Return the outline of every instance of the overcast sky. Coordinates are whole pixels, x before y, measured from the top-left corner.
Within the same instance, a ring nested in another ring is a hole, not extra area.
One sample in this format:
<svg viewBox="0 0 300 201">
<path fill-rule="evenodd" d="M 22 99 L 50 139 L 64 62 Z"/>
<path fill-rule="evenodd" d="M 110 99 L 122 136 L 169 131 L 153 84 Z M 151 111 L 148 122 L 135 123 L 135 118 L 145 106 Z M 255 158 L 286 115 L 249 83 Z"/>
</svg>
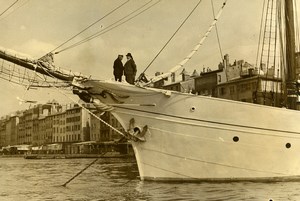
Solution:
<svg viewBox="0 0 300 201">
<path fill-rule="evenodd" d="M 112 79 L 112 64 L 118 54 L 131 53 L 138 67 L 138 74 L 144 70 L 195 6 L 199 0 L 162 0 L 158 4 L 137 17 L 114 29 L 86 43 L 55 55 L 55 64 L 59 66 L 89 75 L 97 79 Z M 30 55 L 37 59 L 57 47 L 126 1 L 127 0 L 19 0 L 14 6 L 0 17 L 0 46 Z M 254 64 L 256 59 L 256 55 L 262 6 L 263 0 L 229 0 L 218 23 L 219 36 L 223 54 L 229 54 L 231 62 L 242 59 Z M 213 19 L 211 0 L 202 0 L 199 6 L 161 54 L 157 58 L 145 73 L 152 77 L 156 71 L 165 72 L 183 59 L 198 42 L 201 36 L 205 33 Z M 53 99 L 63 103 L 70 103 L 70 92 L 65 95 L 59 93 L 54 89 L 44 90 L 30 90 L 25 92 L 24 88 L 0 79 L 0 96 L 1 100 L 0 109 L 0 117 L 18 109 L 28 108 L 28 104 L 19 105 L 17 96 L 43 103 Z M 204 66 L 216 69 L 221 58 L 215 31 L 214 30 L 204 44 L 190 62 L 185 66 L 187 71 L 191 73 L 194 69 L 201 71 Z M 66 44 L 63 48 L 106 28 L 117 20 L 125 16 L 150 0 L 130 0 L 124 6 Z M 0 13 L 10 6 L 16 0 L 0 0 Z M 214 0 L 215 13 L 217 13 L 224 0 Z M 153 0 L 152 4 L 158 0 Z"/>
</svg>

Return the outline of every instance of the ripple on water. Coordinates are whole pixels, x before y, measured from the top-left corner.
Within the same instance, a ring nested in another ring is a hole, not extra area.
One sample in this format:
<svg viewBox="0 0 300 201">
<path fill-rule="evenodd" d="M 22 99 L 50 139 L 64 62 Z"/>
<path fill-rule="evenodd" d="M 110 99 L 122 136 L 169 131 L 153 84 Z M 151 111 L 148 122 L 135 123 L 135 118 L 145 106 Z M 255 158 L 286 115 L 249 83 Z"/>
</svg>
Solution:
<svg viewBox="0 0 300 201">
<path fill-rule="evenodd" d="M 249 182 L 215 183 L 192 183 L 144 182 L 137 179 L 138 173 L 136 164 L 125 159 L 100 159 L 89 168 L 77 177 L 65 187 L 61 186 L 95 159 L 75 159 L 25 160 L 21 158 L 0 158 L 0 200 L 8 201 L 23 200 L 38 201 L 43 200 L 68 200 L 72 201 L 97 200 L 136 200 L 140 201 L 188 200 L 203 200 L 208 201 L 225 200 L 236 201 L 240 200 L 267 201 L 271 199 L 274 201 L 281 200 L 300 200 L 300 183 L 296 182 L 261 183 Z"/>
</svg>

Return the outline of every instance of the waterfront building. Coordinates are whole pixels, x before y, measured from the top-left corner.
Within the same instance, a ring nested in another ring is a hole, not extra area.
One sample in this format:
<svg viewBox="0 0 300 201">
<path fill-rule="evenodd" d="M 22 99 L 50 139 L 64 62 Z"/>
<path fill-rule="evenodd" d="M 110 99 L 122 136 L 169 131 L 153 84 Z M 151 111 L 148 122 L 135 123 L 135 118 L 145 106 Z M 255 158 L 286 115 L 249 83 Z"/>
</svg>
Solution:
<svg viewBox="0 0 300 201">
<path fill-rule="evenodd" d="M 117 119 L 109 112 L 107 113 L 109 117 L 109 121 L 108 123 L 114 128 L 124 133 L 125 131 L 124 129 Z M 107 140 L 112 141 L 116 141 L 120 140 L 122 136 L 114 130 L 110 129 L 109 130 L 109 139 Z"/>
<path fill-rule="evenodd" d="M 61 127 L 61 133 L 60 142 L 68 142 L 77 143 L 86 141 L 90 141 L 90 132 L 91 118 L 89 112 L 85 109 L 84 109 L 77 104 L 74 104 L 74 105 L 66 110 L 65 117 L 65 130 Z M 76 153 L 80 152 L 79 147 L 77 146 L 73 146 L 70 144 L 68 144 L 66 150 L 67 153 Z M 91 104 L 83 104 L 84 108 L 91 109 Z"/>
<path fill-rule="evenodd" d="M 110 130 L 109 126 L 108 126 L 104 123 L 101 121 L 100 124 L 100 136 L 101 142 L 105 142 L 110 141 Z M 106 112 L 100 116 L 101 119 L 106 122 L 109 123 L 111 118 L 110 117 L 110 113 L 108 112 Z"/>
<path fill-rule="evenodd" d="M 66 123 L 66 111 L 62 111 L 49 115 L 52 119 L 52 131 L 53 129 L 52 141 L 53 143 L 62 142 L 67 142 L 71 141 L 71 138 L 69 138 L 69 135 L 66 135 L 66 128 L 67 130 Z"/>
<path fill-rule="evenodd" d="M 23 141 L 20 142 L 20 144 L 30 144 L 32 143 L 33 127 L 33 122 L 34 118 L 37 118 L 36 113 L 33 112 L 37 112 L 33 110 L 35 109 L 29 109 L 24 112 L 24 122 L 25 120 L 24 127 L 24 132 Z"/>
<path fill-rule="evenodd" d="M 48 136 L 52 134 L 50 133 L 49 135 L 49 130 L 45 130 L 47 129 L 45 128 L 49 129 L 51 126 L 49 122 L 44 121 L 48 119 L 46 118 L 44 119 L 42 118 L 51 113 L 51 105 L 47 104 L 38 104 L 33 107 L 26 110 L 19 114 L 19 119 L 17 135 L 17 144 L 21 145 L 22 144 L 32 144 L 37 145 L 43 143 L 45 140 L 45 138 L 49 138 Z M 41 121 L 42 128 L 40 128 L 40 123 Z"/>
<path fill-rule="evenodd" d="M 42 134 L 42 138 L 43 144 L 47 144 L 52 143 L 53 129 L 53 116 L 51 115 L 45 117 L 45 131 L 43 136 Z"/>
<path fill-rule="evenodd" d="M 166 85 L 161 85 L 163 82 L 156 84 L 157 87 L 182 92 L 187 92 L 187 89 L 193 89 L 194 93 L 201 95 L 216 97 L 226 99 L 238 101 L 248 102 L 266 105 L 281 107 L 283 106 L 282 83 L 279 73 L 273 66 L 267 68 L 265 64 L 261 64 L 259 69 L 253 65 L 243 60 L 235 60 L 232 65 L 229 60 L 229 56 L 227 53 L 222 61 L 218 66 L 218 70 L 212 70 L 209 68 L 203 68 L 203 69 L 199 76 L 195 70 L 191 76 L 184 69 L 181 73 L 182 76 L 180 80 L 174 74 L 170 77 L 173 82 L 164 82 Z M 300 67 L 300 53 L 297 53 L 297 63 Z"/>
<path fill-rule="evenodd" d="M 40 121 L 41 117 L 37 118 L 36 117 L 33 121 L 33 128 L 32 143 L 33 146 L 37 146 L 43 144 L 41 143 L 40 134 L 40 124 L 41 126 Z"/>
<path fill-rule="evenodd" d="M 239 101 L 259 104 L 273 106 L 282 107 L 282 101 L 283 103 L 282 96 L 283 98 L 282 91 L 282 79 L 278 78 L 260 77 L 262 76 L 255 76 L 247 77 L 243 77 L 239 79 L 232 80 L 228 82 L 221 84 L 217 86 L 217 93 L 218 91 L 217 97 L 226 99 Z"/>
<path fill-rule="evenodd" d="M 6 141 L 6 118 L 2 117 L 0 120 L 0 143 L 1 147 L 6 146 L 7 146 L 8 143 Z"/>
<path fill-rule="evenodd" d="M 27 151 L 31 148 L 33 152 L 39 150 L 45 153 L 62 153 L 62 151 L 66 153 L 82 153 L 82 146 L 87 147 L 90 151 L 93 147 L 97 149 L 95 153 L 101 153 L 102 145 L 111 143 L 115 145 L 114 142 L 118 141 L 122 138 L 118 133 L 114 131 L 108 126 L 100 122 L 100 120 L 91 115 L 87 109 L 93 112 L 103 120 L 124 133 L 124 130 L 119 122 L 115 119 L 111 113 L 107 112 L 100 116 L 100 112 L 96 111 L 92 104 L 82 104 L 86 109 L 83 108 L 77 104 L 71 104 L 65 107 L 63 107 L 56 102 L 50 102 L 45 104 L 40 104 L 11 116 L 3 117 L 0 120 L 0 149 L 3 148 L 9 150 L 10 145 L 24 151 L 24 145 Z"/>
<path fill-rule="evenodd" d="M 32 144 L 33 138 L 33 124 L 34 120 L 38 118 L 38 110 L 35 108 L 31 108 L 29 109 L 24 111 L 21 115 L 19 119 L 19 124 L 17 138 L 18 144 Z"/>
<path fill-rule="evenodd" d="M 85 110 L 78 106 L 80 105 L 75 104 L 73 107 L 67 109 L 66 112 L 65 119 L 66 117 L 65 125 L 66 123 L 66 128 L 65 133 L 62 126 L 61 130 L 62 135 L 63 134 L 60 139 L 61 142 L 74 142 L 89 141 L 90 139 L 90 114 Z M 91 105 L 89 104 L 88 104 L 83 105 L 88 107 Z"/>
<path fill-rule="evenodd" d="M 6 119 L 6 129 L 5 134 L 6 132 L 6 137 L 4 146 L 15 145 L 17 144 L 17 126 L 19 122 L 19 120 L 18 116 L 12 115 Z"/>
<path fill-rule="evenodd" d="M 195 81 L 194 77 L 198 75 L 197 71 L 195 69 L 192 75 L 190 75 L 184 68 L 183 71 L 179 74 L 181 75 L 181 79 L 175 79 L 175 74 L 173 74 L 172 78 L 172 82 L 163 86 L 160 87 L 167 90 L 177 91 L 185 93 L 191 93 L 195 91 Z M 176 81 L 177 80 L 179 81 Z"/>
<path fill-rule="evenodd" d="M 216 97 L 217 95 L 216 90 L 218 83 L 222 83 L 225 78 L 220 75 L 225 75 L 223 66 L 222 68 L 221 68 L 217 70 L 203 69 L 203 72 L 200 73 L 200 76 L 194 78 L 195 88 L 195 92 L 199 95 L 209 96 Z"/>
<path fill-rule="evenodd" d="M 165 81 L 169 80 L 168 79 L 167 77 L 166 79 L 162 79 L 153 83 L 153 87 L 156 88 L 161 88 L 165 85 Z M 164 73 L 161 72 L 157 72 L 156 71 L 155 76 L 158 76 Z"/>
<path fill-rule="evenodd" d="M 101 136 L 101 130 L 100 123 L 99 119 L 95 118 L 97 117 L 91 116 L 90 138 L 91 141 L 100 142 L 102 141 Z M 101 113 L 97 111 L 94 111 L 93 114 L 100 118 L 100 115 Z"/>
<path fill-rule="evenodd" d="M 180 92 L 182 90 L 181 85 L 181 81 L 179 81 L 177 82 L 165 85 L 162 87 L 164 89 L 174 91 L 179 91 Z"/>
<path fill-rule="evenodd" d="M 22 144 L 23 141 L 24 143 L 25 139 L 25 118 L 24 113 L 21 113 L 19 117 L 19 121 L 17 135 L 17 144 Z"/>
<path fill-rule="evenodd" d="M 217 84 L 215 97 L 245 102 L 281 107 L 283 102 L 282 97 L 282 87 L 281 85 L 282 81 L 279 77 L 279 73 L 276 71 L 274 66 L 267 68 L 265 64 L 261 64 L 259 69 L 248 63 L 243 60 L 234 61 L 233 65 L 229 63 L 229 56 L 225 54 L 223 62 L 224 68 L 225 66 L 226 82 L 222 82 Z"/>
</svg>

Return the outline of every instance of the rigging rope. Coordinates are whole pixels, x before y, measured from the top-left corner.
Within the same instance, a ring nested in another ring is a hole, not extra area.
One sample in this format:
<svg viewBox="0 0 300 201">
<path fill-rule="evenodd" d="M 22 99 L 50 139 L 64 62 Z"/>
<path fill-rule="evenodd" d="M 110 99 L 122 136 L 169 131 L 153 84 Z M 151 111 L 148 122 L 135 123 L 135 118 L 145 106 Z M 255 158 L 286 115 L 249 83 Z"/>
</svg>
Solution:
<svg viewBox="0 0 300 201">
<path fill-rule="evenodd" d="M 267 88 L 269 71 L 273 66 L 270 67 L 271 63 L 270 58 L 271 60 L 273 55 L 274 56 L 274 62 L 276 57 L 276 56 L 277 30 L 277 22 L 275 17 L 275 36 L 274 36 L 272 28 L 274 28 L 273 23 L 274 18 L 273 20 L 274 13 L 273 15 L 274 9 L 274 0 L 269 0 L 268 3 L 266 15 L 265 31 L 266 34 L 267 30 L 266 31 L 267 27 L 268 29 L 269 32 L 267 37 L 262 40 L 264 40 L 263 45 L 261 61 L 261 64 L 263 59 L 264 53 L 264 43 L 266 38 L 268 39 L 267 50 L 268 50 L 267 55 L 266 68 L 265 83 L 263 95 L 263 101 L 264 105 L 266 104 Z M 274 52 L 273 54 L 271 53 L 272 47 L 273 46 L 272 42 L 273 42 L 275 43 Z M 275 2 L 275 13 L 277 10 L 277 5 Z M 269 21 L 269 27 L 266 26 L 268 25 L 268 19 Z M 273 63 L 274 67 L 275 69 L 275 63 Z M 268 7 L 271 6 L 271 8 Z M 269 13 L 269 17 L 268 15 Z"/>
<path fill-rule="evenodd" d="M 180 25 L 170 38 L 161 49 L 148 65 L 141 74 L 140 77 L 143 75 L 144 75 L 145 72 L 155 60 L 165 48 L 178 32 L 185 23 L 193 13 L 202 1 L 203 0 L 199 0 L 199 1 L 189 14 Z"/>
<path fill-rule="evenodd" d="M 266 31 L 267 22 L 268 12 L 268 8 L 270 1 L 266 2 L 266 0 L 264 0 L 263 3 L 263 7 L 261 17 L 260 29 L 259 36 L 258 46 L 256 60 L 256 67 L 258 67 L 258 74 L 257 78 L 256 87 L 254 94 L 254 100 L 255 104 L 257 101 L 257 95 L 259 88 L 259 81 L 261 76 L 260 76 L 262 68 L 262 64 L 264 47 L 265 40 L 266 36 L 265 37 Z M 265 11 L 266 13 L 265 22 L 264 19 L 264 15 Z M 259 56 L 260 55 L 260 62 L 258 65 Z M 260 50 L 260 44 L 261 46 L 261 52 Z M 261 45 L 261 40 L 263 40 L 262 43 Z M 263 36 L 262 38 L 262 34 L 263 32 Z M 259 54 L 261 53 L 261 55 Z"/>
<path fill-rule="evenodd" d="M 65 82 L 58 81 L 57 79 L 53 80 L 49 80 L 45 77 L 41 80 L 36 77 L 35 75 L 35 71 L 28 71 L 25 69 L 21 72 L 18 66 L 14 64 L 13 67 L 3 60 L 2 59 L 1 66 L 0 75 L 0 79 L 6 80 L 6 81 L 17 84 L 23 86 L 28 86 L 28 85 L 36 87 L 50 87 L 47 83 L 51 83 L 58 87 L 63 88 L 71 87 L 70 86 L 70 84 L 66 84 Z M 46 84 L 45 80 L 48 80 Z"/>
<path fill-rule="evenodd" d="M 16 11 L 17 10 L 27 4 L 30 0 L 25 1 L 23 4 L 22 4 L 16 8 L 11 11 L 11 12 L 4 16 L 5 17 L 0 18 L 0 21 L 6 18 Z"/>
<path fill-rule="evenodd" d="M 166 73 L 160 75 L 153 78 L 148 82 L 143 85 L 146 86 L 150 84 L 158 81 L 168 77 L 173 73 L 177 71 L 185 65 L 192 57 L 198 50 L 202 45 L 208 36 L 211 32 L 212 29 L 216 24 L 223 11 L 227 1 L 228 0 L 224 0 L 223 4 L 214 20 L 213 21 L 204 35 L 196 45 L 190 53 L 190 54 L 185 57 L 185 59 L 178 64 Z M 143 74 L 139 75 L 142 76 L 142 75 Z"/>
<path fill-rule="evenodd" d="M 146 11 L 148 10 L 160 2 L 162 0 L 159 0 L 155 3 L 141 11 L 133 16 L 122 22 L 121 21 L 125 19 L 138 11 L 153 1 L 154 0 L 150 0 L 150 1 L 146 3 L 140 7 L 135 10 L 124 17 L 118 20 L 104 29 L 95 33 L 84 39 L 67 47 L 56 53 L 57 54 L 67 50 L 78 46 L 89 41 L 102 35 L 120 26 L 134 18 Z M 113 25 L 118 24 L 115 26 Z M 122 23 L 119 23 L 120 21 Z"/>
<path fill-rule="evenodd" d="M 218 31 L 217 24 L 215 26 L 216 32 L 218 43 L 219 48 L 221 56 L 221 61 L 222 61 L 224 57 L 223 56 L 222 50 L 220 42 L 219 35 Z M 214 19 L 215 19 L 215 15 L 214 6 L 213 0 L 211 0 L 212 10 Z"/>
<path fill-rule="evenodd" d="M 295 10 L 294 8 L 295 13 L 295 17 L 296 23 L 295 22 L 296 29 L 296 33 L 295 35 L 296 41 L 295 45 L 296 43 L 296 52 L 299 52 L 300 51 L 299 42 L 300 42 L 299 37 L 299 28 L 298 17 L 298 13 L 297 4 L 295 0 L 294 2 L 294 6 Z"/>
<path fill-rule="evenodd" d="M 284 53 L 285 49 L 284 48 L 284 38 L 285 36 L 283 31 L 279 31 L 279 37 L 281 60 L 280 59 L 281 69 L 281 76 L 282 80 L 281 89 L 281 106 L 287 107 L 286 106 L 286 96 L 283 95 L 286 94 L 287 94 L 286 87 L 285 79 L 286 75 L 286 57 Z M 282 15 L 283 9 L 283 5 L 280 3 L 282 2 L 278 0 L 278 14 L 279 30 L 283 30 L 284 29 L 282 20 L 284 17 L 284 15 Z"/>
<path fill-rule="evenodd" d="M 279 35 L 279 47 L 280 61 L 279 65 L 281 66 L 281 75 L 282 83 L 280 86 L 280 106 L 286 106 L 286 101 L 284 97 L 284 94 L 286 94 L 286 87 L 284 87 L 285 84 L 284 79 L 285 81 L 286 65 L 286 59 L 284 53 L 284 43 L 283 41 L 285 36 L 282 30 L 284 29 L 283 27 L 282 18 L 283 20 L 282 10 L 283 5 L 282 5 L 280 0 L 277 1 L 278 5 L 277 9 L 277 15 Z M 278 73 L 279 75 L 279 72 Z"/>
<path fill-rule="evenodd" d="M 259 36 L 258 46 L 256 60 L 256 67 L 258 67 L 259 51 L 260 53 L 259 49 L 260 51 L 261 37 L 262 33 L 263 21 L 264 12 L 265 10 L 266 0 L 264 0 L 263 3 L 263 7 L 261 17 L 260 29 Z M 261 70 L 259 65 L 259 76 L 260 74 L 260 70 Z"/>
<path fill-rule="evenodd" d="M 84 105 L 75 100 L 71 97 L 59 90 L 59 88 L 49 83 L 54 88 L 61 94 L 65 96 L 65 97 L 69 99 L 73 102 L 77 104 L 83 109 L 89 113 L 91 115 L 107 126 L 117 133 L 125 137 L 126 138 L 127 136 L 123 133 L 117 129 L 115 128 L 111 125 L 103 120 L 95 114 L 85 107 L 83 106 Z M 53 75 L 51 75 L 48 71 L 44 71 L 48 74 L 48 76 L 55 78 Z"/>
<path fill-rule="evenodd" d="M 278 31 L 277 33 L 278 25 L 278 18 L 275 17 L 275 37 L 274 54 L 273 62 L 274 66 L 273 65 L 274 69 L 274 72 L 273 77 L 275 80 L 276 74 L 276 65 L 278 61 L 277 59 L 276 61 L 277 54 L 278 54 L 277 50 L 278 40 Z M 275 99 L 274 94 L 275 89 L 274 82 L 272 82 L 272 94 L 271 92 L 272 98 L 271 96 L 272 100 L 272 105 L 275 106 L 277 100 Z M 278 5 L 276 2 L 276 5 L 275 9 L 276 7 L 275 16 L 278 10 Z M 276 89 L 276 95 L 278 91 Z"/>
<path fill-rule="evenodd" d="M 114 12 L 129 2 L 131 0 L 127 0 L 127 1 L 118 6 L 108 13 L 93 23 L 88 26 L 78 33 L 76 34 L 66 41 L 51 51 L 52 52 L 56 50 L 70 41 L 82 33 L 96 24 L 100 21 Z"/>
<path fill-rule="evenodd" d="M 17 0 L 12 4 L 0 14 L 0 17 L 6 12 L 20 0 Z"/>
</svg>

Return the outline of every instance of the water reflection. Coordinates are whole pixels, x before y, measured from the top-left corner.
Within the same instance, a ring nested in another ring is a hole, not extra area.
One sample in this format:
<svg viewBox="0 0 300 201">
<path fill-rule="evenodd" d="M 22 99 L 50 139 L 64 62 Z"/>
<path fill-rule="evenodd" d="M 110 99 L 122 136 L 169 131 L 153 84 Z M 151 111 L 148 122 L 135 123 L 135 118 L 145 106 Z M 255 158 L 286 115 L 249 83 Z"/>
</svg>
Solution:
<svg viewBox="0 0 300 201">
<path fill-rule="evenodd" d="M 71 182 L 65 187 L 60 186 L 63 184 L 95 159 L 61 159 L 39 160 L 27 160 L 20 158 L 0 158 L 0 200 L 59 200 L 70 200 L 74 201 L 85 200 L 153 200 L 157 201 L 172 200 L 206 200 L 210 201 L 214 200 L 267 200 L 300 200 L 300 183 L 294 182 L 260 183 L 251 182 L 207 183 L 208 182 L 196 183 L 164 182 L 143 182 L 138 179 L 138 172 L 136 163 L 129 159 L 100 159 L 94 164 Z"/>
</svg>

